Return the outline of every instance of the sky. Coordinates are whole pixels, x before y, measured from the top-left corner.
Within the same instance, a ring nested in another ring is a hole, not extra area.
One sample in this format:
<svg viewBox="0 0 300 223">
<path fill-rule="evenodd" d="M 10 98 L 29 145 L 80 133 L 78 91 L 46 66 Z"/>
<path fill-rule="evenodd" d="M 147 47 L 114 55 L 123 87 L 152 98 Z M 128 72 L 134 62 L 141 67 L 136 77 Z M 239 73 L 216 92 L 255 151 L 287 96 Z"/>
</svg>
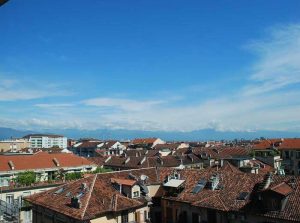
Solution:
<svg viewBox="0 0 300 223">
<path fill-rule="evenodd" d="M 259 0 L 245 1 L 222 0 L 218 1 L 152 0 L 100 0 L 70 1 L 10 0 L 0 8 L 0 126 L 21 129 L 96 129 L 100 128 L 113 129 L 178 131 L 189 131 L 205 129 L 214 129 L 218 131 L 250 131 L 267 130 L 300 132 L 300 1 Z"/>
</svg>

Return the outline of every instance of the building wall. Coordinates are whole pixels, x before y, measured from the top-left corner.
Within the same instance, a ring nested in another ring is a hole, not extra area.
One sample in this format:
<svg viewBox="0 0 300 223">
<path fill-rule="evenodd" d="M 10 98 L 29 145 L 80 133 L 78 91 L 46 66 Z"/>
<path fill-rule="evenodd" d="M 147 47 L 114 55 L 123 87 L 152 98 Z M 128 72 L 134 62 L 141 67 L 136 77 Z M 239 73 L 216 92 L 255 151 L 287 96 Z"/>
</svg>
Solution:
<svg viewBox="0 0 300 223">
<path fill-rule="evenodd" d="M 19 139 L 17 140 L 10 140 L 0 141 L 0 152 L 15 152 L 25 148 L 29 148 L 31 144 L 30 143 L 30 142 L 24 139 Z"/>
<path fill-rule="evenodd" d="M 33 136 L 35 137 L 30 137 L 29 140 L 31 144 L 31 148 L 52 148 L 52 147 L 67 148 L 67 138 L 65 137 L 56 137 L 38 136 Z"/>
<path fill-rule="evenodd" d="M 158 138 L 159 139 L 156 139 L 152 146 L 152 149 L 155 145 L 160 144 L 165 144 L 166 142 Z"/>
<path fill-rule="evenodd" d="M 299 176 L 300 174 L 300 149 L 298 150 L 283 150 L 282 152 L 282 156 L 283 160 L 282 163 L 287 174 L 292 174 L 296 176 Z"/>
<path fill-rule="evenodd" d="M 36 180 L 39 182 L 44 182 L 50 180 L 54 180 L 50 177 L 52 176 L 60 169 L 63 167 L 58 167 L 56 168 L 46 169 L 42 169 L 28 170 L 30 171 L 34 171 L 36 174 Z M 21 170 L 19 171 L 14 171 L 0 172 L 0 187 L 3 186 L 9 186 L 9 182 L 10 182 L 17 177 L 18 174 L 24 172 L 29 171 L 27 170 Z M 82 166 L 66 168 L 63 168 L 65 172 L 65 174 L 69 173 L 80 172 L 84 173 L 90 171 L 94 171 L 98 168 L 97 167 L 96 165 L 90 166 Z"/>
<path fill-rule="evenodd" d="M 72 218 L 52 211 L 38 206 L 34 206 L 33 211 L 32 223 L 64 223 L 62 222 L 68 223 L 72 223 L 87 222 L 73 219 Z M 128 222 L 130 222 L 135 221 L 139 223 L 143 223 L 147 221 L 146 220 L 144 216 L 145 211 L 147 214 L 145 215 L 148 215 L 149 211 L 149 207 L 145 206 L 146 207 L 139 208 L 135 210 L 128 211 Z M 121 223 L 122 217 L 122 215 L 120 211 L 119 213 L 109 214 L 97 218 L 90 221 L 92 223 Z"/>
<path fill-rule="evenodd" d="M 266 223 L 264 222 L 273 223 L 290 223 L 293 221 L 289 221 L 271 218 L 256 215 L 239 213 L 235 212 L 224 212 L 216 210 L 212 210 L 193 206 L 187 203 L 181 202 L 171 201 L 162 199 L 161 206 L 162 212 L 162 223 L 180 222 L 180 215 L 181 213 L 186 212 L 186 219 L 181 222 L 188 223 L 247 223 Z M 215 213 L 215 218 L 213 219 L 209 216 L 211 213 Z M 157 223 L 157 221 L 153 222 Z"/>
<path fill-rule="evenodd" d="M 133 211 L 129 211 L 128 216 L 128 222 L 133 222 L 142 223 L 146 222 L 146 220 L 144 216 L 145 210 L 148 214 L 149 212 L 149 207 L 144 207 Z M 120 213 L 119 213 L 115 215 L 109 215 L 105 216 L 95 219 L 91 220 L 91 223 L 120 223 L 122 222 L 122 218 Z"/>
<path fill-rule="evenodd" d="M 17 203 L 22 207 L 24 206 L 24 202 L 22 198 L 51 189 L 58 186 L 59 185 L 47 185 L 49 186 L 30 188 L 22 188 L 24 189 L 17 188 L 19 189 L 3 190 L 0 194 L 0 200 L 4 201 L 8 203 L 12 202 Z M 31 223 L 32 221 L 32 212 L 31 208 L 22 208 L 19 214 L 21 223 Z"/>
<path fill-rule="evenodd" d="M 149 191 L 149 195 L 150 197 L 154 197 L 158 191 L 161 186 L 162 185 L 151 185 L 147 186 L 147 187 Z"/>
<path fill-rule="evenodd" d="M 187 143 L 181 143 L 178 147 L 177 149 L 185 148 L 189 148 L 189 144 Z"/>
</svg>

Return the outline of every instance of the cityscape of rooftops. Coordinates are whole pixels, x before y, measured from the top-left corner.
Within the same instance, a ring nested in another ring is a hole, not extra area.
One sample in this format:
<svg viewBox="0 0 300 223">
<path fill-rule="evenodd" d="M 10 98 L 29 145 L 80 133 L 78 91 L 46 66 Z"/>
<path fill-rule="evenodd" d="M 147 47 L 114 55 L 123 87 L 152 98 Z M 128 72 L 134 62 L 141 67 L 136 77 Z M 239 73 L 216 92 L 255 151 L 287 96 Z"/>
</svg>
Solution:
<svg viewBox="0 0 300 223">
<path fill-rule="evenodd" d="M 0 223 L 261 223 L 300 223 L 300 0 L 235 1 L 227 0 L 214 1 L 204 0 L 92 0 L 78 1 L 0 0 Z"/>
</svg>

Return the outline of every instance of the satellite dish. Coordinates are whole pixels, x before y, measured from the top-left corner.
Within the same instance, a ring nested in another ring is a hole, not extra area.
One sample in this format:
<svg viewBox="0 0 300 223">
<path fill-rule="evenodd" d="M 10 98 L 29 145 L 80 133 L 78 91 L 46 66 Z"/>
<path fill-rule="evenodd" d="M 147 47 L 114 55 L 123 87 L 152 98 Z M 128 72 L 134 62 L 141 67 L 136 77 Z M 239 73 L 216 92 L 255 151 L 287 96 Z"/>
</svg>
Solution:
<svg viewBox="0 0 300 223">
<path fill-rule="evenodd" d="M 149 176 L 143 175 L 141 175 L 140 178 L 143 182 L 144 181 L 149 178 L 147 177 Z"/>
</svg>

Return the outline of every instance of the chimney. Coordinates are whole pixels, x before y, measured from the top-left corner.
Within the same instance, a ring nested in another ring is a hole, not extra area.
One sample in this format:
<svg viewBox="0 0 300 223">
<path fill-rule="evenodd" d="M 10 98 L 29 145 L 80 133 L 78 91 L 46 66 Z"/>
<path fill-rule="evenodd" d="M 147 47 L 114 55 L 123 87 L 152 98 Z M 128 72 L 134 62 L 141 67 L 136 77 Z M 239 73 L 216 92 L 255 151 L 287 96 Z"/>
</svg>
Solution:
<svg viewBox="0 0 300 223">
<path fill-rule="evenodd" d="M 13 170 L 15 169 L 15 165 L 14 165 L 13 161 L 10 160 L 8 163 L 12 171 Z"/>
<path fill-rule="evenodd" d="M 103 162 L 106 163 L 111 160 L 111 156 L 110 156 Z M 126 154 L 126 153 L 125 152 L 125 154 Z"/>
<path fill-rule="evenodd" d="M 260 189 L 263 190 L 267 189 L 270 185 L 272 181 L 272 173 L 270 172 L 266 174 L 263 181 L 260 186 Z"/>
<path fill-rule="evenodd" d="M 146 161 L 146 157 L 142 157 L 144 158 L 140 161 L 140 165 L 141 165 Z"/>
<path fill-rule="evenodd" d="M 128 163 L 130 161 L 130 157 L 129 157 L 125 160 L 124 164 Z"/>
<path fill-rule="evenodd" d="M 163 161 L 159 156 L 157 159 L 158 163 L 161 163 L 159 164 L 163 165 Z"/>
<path fill-rule="evenodd" d="M 213 190 L 217 189 L 219 182 L 219 174 L 213 174 L 210 178 L 208 182 L 208 187 Z"/>
<path fill-rule="evenodd" d="M 155 168 L 156 172 L 157 183 L 158 182 L 160 181 L 160 170 L 157 165 Z"/>
<path fill-rule="evenodd" d="M 86 191 L 84 190 L 88 190 L 87 184 L 86 183 L 82 183 L 81 186 L 81 188 L 79 189 Z"/>
<path fill-rule="evenodd" d="M 75 208 L 80 209 L 81 207 L 81 203 L 80 198 L 79 198 L 76 196 L 75 196 L 71 198 L 71 206 Z"/>
<path fill-rule="evenodd" d="M 59 160 L 58 162 L 57 158 L 53 158 L 53 161 L 56 166 L 59 167 L 60 165 Z"/>
</svg>

